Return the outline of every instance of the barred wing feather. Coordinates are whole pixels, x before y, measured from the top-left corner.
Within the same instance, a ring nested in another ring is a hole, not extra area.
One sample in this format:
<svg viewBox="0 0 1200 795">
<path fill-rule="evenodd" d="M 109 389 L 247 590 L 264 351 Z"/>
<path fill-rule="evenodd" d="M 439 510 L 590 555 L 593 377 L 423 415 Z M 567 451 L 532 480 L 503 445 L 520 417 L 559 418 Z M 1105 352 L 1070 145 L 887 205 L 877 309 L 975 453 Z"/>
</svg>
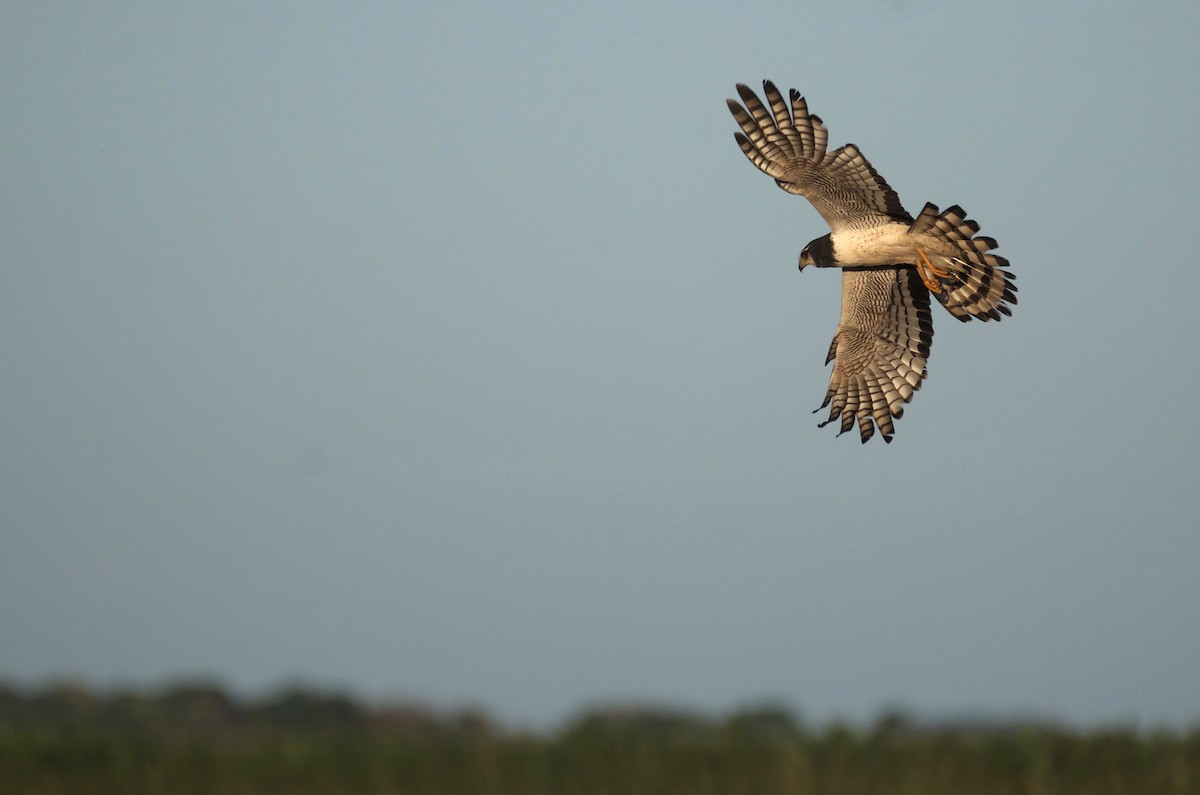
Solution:
<svg viewBox="0 0 1200 795">
<path fill-rule="evenodd" d="M 838 327 L 830 346 L 826 364 L 833 360 L 834 365 L 825 399 L 818 411 L 829 406 L 830 414 L 821 426 L 840 419 L 840 433 L 846 433 L 857 423 L 863 443 L 873 437 L 876 426 L 885 442 L 890 442 L 894 431 L 893 420 L 902 417 L 904 407 L 924 381 L 933 333 L 929 293 L 912 267 L 877 267 L 843 270 L 842 309 Z"/>
<path fill-rule="evenodd" d="M 808 112 L 806 101 L 795 89 L 790 90 L 787 101 L 771 81 L 764 81 L 763 88 L 770 111 L 749 87 L 738 83 L 737 90 L 742 102 L 727 100 L 728 107 L 742 131 L 734 134 L 740 149 L 756 167 L 773 178 L 785 191 L 806 197 L 834 232 L 847 228 L 860 228 L 896 220 L 911 222 L 912 218 L 902 206 L 896 193 L 854 144 L 848 144 L 831 152 L 827 151 L 828 133 L 820 118 Z"/>
</svg>

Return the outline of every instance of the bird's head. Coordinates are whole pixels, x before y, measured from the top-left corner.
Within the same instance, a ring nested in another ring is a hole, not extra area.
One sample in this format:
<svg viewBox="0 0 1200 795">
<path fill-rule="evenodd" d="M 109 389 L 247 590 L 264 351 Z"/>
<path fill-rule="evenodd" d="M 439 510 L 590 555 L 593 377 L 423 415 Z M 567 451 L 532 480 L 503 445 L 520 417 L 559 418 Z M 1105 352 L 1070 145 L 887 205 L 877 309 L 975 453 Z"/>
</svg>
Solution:
<svg viewBox="0 0 1200 795">
<path fill-rule="evenodd" d="M 827 234 L 810 242 L 803 250 L 799 259 L 799 269 L 801 270 L 810 265 L 818 267 L 837 267 L 837 262 L 834 253 L 831 235 Z"/>
</svg>

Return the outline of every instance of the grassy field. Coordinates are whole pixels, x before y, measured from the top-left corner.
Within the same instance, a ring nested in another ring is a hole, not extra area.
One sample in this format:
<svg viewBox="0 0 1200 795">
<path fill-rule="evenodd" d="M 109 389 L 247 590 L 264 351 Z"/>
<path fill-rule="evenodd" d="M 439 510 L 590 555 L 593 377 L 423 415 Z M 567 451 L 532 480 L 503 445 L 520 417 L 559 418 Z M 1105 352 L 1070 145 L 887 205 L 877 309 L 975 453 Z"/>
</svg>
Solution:
<svg viewBox="0 0 1200 795">
<path fill-rule="evenodd" d="M 364 711 L 344 699 L 317 698 L 296 693 L 247 709 L 210 690 L 184 697 L 13 700 L 0 691 L 0 793 L 51 795 L 234 793 L 402 793 L 406 795 L 647 795 L 653 794 L 908 795 L 1066 795 L 1200 795 L 1200 732 L 1145 734 L 1125 729 L 1084 733 L 1046 726 L 918 727 L 901 720 L 882 720 L 867 731 L 835 726 L 818 731 L 803 728 L 782 711 L 748 712 L 713 721 L 679 713 L 630 709 L 585 713 L 558 732 L 532 735 L 497 729 L 479 715 L 438 716 L 416 709 Z"/>
<path fill-rule="evenodd" d="M 1031 730 L 987 736 L 930 735 L 885 737 L 834 731 L 815 737 L 765 740 L 730 736 L 709 739 L 651 736 L 478 737 L 440 740 L 312 734 L 277 734 L 221 740 L 169 740 L 107 735 L 7 734 L 0 738 L 0 792 L 85 795 L 106 793 L 394 793 L 438 795 L 461 793 L 531 795 L 689 793 L 874 794 L 893 793 L 1002 795 L 1060 793 L 1128 795 L 1195 795 L 1200 792 L 1200 737 L 1141 737 L 1125 733 L 1078 735 Z"/>
</svg>

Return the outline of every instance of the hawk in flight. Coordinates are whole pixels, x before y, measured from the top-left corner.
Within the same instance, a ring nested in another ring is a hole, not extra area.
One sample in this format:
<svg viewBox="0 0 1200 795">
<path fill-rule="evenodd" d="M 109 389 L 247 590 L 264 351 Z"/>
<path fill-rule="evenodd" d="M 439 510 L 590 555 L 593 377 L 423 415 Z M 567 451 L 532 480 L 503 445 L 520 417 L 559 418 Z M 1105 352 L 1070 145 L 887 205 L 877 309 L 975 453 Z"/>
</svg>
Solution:
<svg viewBox="0 0 1200 795">
<path fill-rule="evenodd" d="M 897 194 L 852 143 L 827 152 L 828 133 L 820 118 L 809 113 L 805 99 L 793 88 L 786 99 L 772 82 L 763 81 L 766 106 L 746 85 L 736 85 L 742 102 L 726 101 L 741 130 L 734 137 L 747 158 L 786 191 L 806 197 L 829 226 L 831 232 L 810 242 L 800 254 L 799 266 L 842 268 L 841 316 L 825 362 L 835 364 L 821 409 L 830 406 L 830 414 L 821 427 L 840 418 L 841 435 L 857 424 L 864 443 L 874 435 L 876 425 L 886 443 L 891 441 L 896 420 L 924 380 L 933 333 L 930 294 L 958 320 L 1000 320 L 1016 302 L 1014 276 L 1005 270 L 1007 259 L 987 252 L 998 247 L 994 239 L 976 235 L 980 228 L 958 205 L 942 211 L 928 202 L 915 219 L 902 207 Z"/>
</svg>

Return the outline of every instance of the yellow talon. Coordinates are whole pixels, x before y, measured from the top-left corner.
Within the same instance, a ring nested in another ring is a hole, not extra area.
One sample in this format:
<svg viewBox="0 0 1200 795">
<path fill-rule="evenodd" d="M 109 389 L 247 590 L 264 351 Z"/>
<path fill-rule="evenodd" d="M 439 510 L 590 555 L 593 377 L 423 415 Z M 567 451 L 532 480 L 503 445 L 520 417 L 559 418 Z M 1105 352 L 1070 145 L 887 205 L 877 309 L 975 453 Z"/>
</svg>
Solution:
<svg viewBox="0 0 1200 795">
<path fill-rule="evenodd" d="M 920 246 L 914 246 L 919 256 L 919 260 L 916 264 L 919 275 L 927 289 L 934 293 L 941 293 L 942 289 L 936 279 L 946 278 L 950 275 L 950 271 L 945 269 L 938 268 L 933 265 L 923 250 Z"/>
</svg>

